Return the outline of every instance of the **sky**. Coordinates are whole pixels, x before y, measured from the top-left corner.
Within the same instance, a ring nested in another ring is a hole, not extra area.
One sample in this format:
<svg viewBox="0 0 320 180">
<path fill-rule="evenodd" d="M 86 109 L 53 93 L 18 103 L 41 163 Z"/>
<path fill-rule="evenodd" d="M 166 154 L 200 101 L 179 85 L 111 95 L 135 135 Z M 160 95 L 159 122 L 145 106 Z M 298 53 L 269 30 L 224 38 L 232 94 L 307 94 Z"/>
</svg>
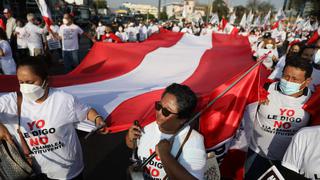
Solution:
<svg viewBox="0 0 320 180">
<path fill-rule="evenodd" d="M 117 8 L 120 5 L 125 2 L 137 3 L 142 4 L 150 4 L 156 6 L 157 6 L 158 0 L 107 0 L 109 6 L 113 8 Z M 275 6 L 277 10 L 280 7 L 282 7 L 284 0 L 261 0 L 269 2 Z M 229 0 L 230 4 L 233 6 L 242 5 L 246 5 L 248 1 L 249 0 Z M 161 0 L 163 5 L 163 3 L 176 2 L 180 2 L 183 0 Z M 208 1 L 212 1 L 211 2 L 214 0 L 196 0 L 201 4 L 208 4 Z"/>
</svg>

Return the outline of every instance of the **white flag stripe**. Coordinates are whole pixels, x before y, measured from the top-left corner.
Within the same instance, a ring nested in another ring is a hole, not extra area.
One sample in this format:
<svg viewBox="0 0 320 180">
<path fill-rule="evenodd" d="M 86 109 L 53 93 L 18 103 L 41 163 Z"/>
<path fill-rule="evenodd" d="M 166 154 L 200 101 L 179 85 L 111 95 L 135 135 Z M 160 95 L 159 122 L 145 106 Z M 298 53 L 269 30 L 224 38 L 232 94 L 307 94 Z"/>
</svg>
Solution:
<svg viewBox="0 0 320 180">
<path fill-rule="evenodd" d="M 108 80 L 98 82 L 79 85 L 64 87 L 60 88 L 75 95 L 83 102 L 97 109 L 100 114 L 105 117 L 109 115 L 116 107 L 126 100 L 139 95 L 158 89 L 162 89 L 174 82 L 180 83 L 183 82 L 191 76 L 197 68 L 204 53 L 208 49 L 212 48 L 212 35 L 202 36 L 198 37 L 193 35 L 185 34 L 177 44 L 168 48 L 159 48 L 152 52 L 146 55 L 141 64 L 132 71 L 122 76 Z M 78 128 L 82 130 L 88 131 L 91 129 L 89 124 L 83 122 Z"/>
</svg>

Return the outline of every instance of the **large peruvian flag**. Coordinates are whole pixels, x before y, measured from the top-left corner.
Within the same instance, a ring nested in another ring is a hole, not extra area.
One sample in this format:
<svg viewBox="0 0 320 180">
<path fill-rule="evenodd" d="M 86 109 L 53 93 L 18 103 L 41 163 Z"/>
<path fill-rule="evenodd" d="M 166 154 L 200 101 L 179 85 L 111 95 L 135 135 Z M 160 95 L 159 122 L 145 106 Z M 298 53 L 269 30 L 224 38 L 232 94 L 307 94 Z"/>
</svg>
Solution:
<svg viewBox="0 0 320 180">
<path fill-rule="evenodd" d="M 240 124 L 242 116 L 247 104 L 257 101 L 260 91 L 258 90 L 263 81 L 267 76 L 261 66 L 252 67 L 257 63 L 252 60 L 250 45 L 246 37 L 217 34 L 202 36 L 195 36 L 188 34 L 176 33 L 162 30 L 159 34 L 154 34 L 146 41 L 142 43 L 107 43 L 99 42 L 95 43 L 91 50 L 75 70 L 66 75 L 50 77 L 50 86 L 60 88 L 77 96 L 82 102 L 90 105 L 106 118 L 112 133 L 127 130 L 132 124 L 134 120 L 139 120 L 143 126 L 155 120 L 154 102 L 160 99 L 164 88 L 174 82 L 188 85 L 196 92 L 199 98 L 198 111 L 206 106 L 210 101 L 218 96 L 225 90 L 239 80 L 230 90 L 219 99 L 201 116 L 199 129 L 205 138 L 205 145 L 208 151 L 214 151 L 220 158 L 228 151 L 228 143 L 233 138 Z M 18 91 L 19 87 L 15 76 L 0 76 L 0 83 L 7 86 L 0 86 L 0 92 Z M 94 126 L 89 123 L 81 123 L 78 128 L 89 132 Z M 235 167 L 234 172 L 242 168 L 241 162 L 239 167 Z M 241 80 L 238 78 L 247 73 Z M 244 158 L 243 152 L 239 157 Z"/>
</svg>

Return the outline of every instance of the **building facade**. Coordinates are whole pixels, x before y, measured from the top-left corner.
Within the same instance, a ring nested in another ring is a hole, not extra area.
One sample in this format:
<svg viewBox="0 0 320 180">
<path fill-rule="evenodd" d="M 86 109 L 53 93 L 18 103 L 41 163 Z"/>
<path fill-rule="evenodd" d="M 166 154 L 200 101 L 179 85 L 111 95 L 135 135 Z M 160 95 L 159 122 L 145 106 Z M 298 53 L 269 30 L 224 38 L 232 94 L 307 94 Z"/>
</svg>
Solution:
<svg viewBox="0 0 320 180">
<path fill-rule="evenodd" d="M 182 2 L 175 2 L 169 3 L 164 5 L 166 10 L 166 12 L 169 18 L 173 18 L 173 17 L 177 19 L 187 18 L 187 19 L 195 15 L 196 14 L 203 16 L 207 15 L 206 14 L 206 6 L 197 4 L 196 0 L 185 0 Z"/>
<path fill-rule="evenodd" d="M 158 15 L 158 9 L 157 7 L 145 4 L 137 4 L 127 3 L 123 3 L 122 6 L 128 9 L 132 12 L 134 13 L 149 14 L 147 13 L 154 15 L 156 18 Z"/>
</svg>

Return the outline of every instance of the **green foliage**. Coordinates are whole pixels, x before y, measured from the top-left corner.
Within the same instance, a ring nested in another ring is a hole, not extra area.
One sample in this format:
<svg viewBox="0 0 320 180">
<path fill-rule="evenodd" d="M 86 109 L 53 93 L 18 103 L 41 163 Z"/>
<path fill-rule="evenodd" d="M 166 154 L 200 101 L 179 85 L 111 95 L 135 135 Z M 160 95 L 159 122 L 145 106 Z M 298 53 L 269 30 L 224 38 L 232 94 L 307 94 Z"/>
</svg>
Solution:
<svg viewBox="0 0 320 180">
<path fill-rule="evenodd" d="M 229 9 L 227 5 L 224 1 L 225 0 L 215 0 L 214 2 L 213 0 L 212 8 L 212 12 L 214 13 L 218 13 L 220 20 L 223 17 L 227 17 L 228 13 L 229 13 Z"/>
<path fill-rule="evenodd" d="M 162 20 L 168 20 L 168 16 L 166 12 L 162 11 L 164 12 L 160 12 L 160 15 L 159 19 Z"/>
<path fill-rule="evenodd" d="M 105 3 L 108 1 L 104 0 L 94 0 L 94 4 L 97 9 L 100 9 L 107 8 L 107 4 Z"/>
<path fill-rule="evenodd" d="M 243 14 L 247 12 L 247 8 L 243 7 L 245 6 L 240 5 L 239 6 L 235 6 L 234 9 L 236 12 L 236 17 L 237 17 L 235 21 L 236 23 L 240 23 L 241 19 L 243 15 Z"/>
</svg>

